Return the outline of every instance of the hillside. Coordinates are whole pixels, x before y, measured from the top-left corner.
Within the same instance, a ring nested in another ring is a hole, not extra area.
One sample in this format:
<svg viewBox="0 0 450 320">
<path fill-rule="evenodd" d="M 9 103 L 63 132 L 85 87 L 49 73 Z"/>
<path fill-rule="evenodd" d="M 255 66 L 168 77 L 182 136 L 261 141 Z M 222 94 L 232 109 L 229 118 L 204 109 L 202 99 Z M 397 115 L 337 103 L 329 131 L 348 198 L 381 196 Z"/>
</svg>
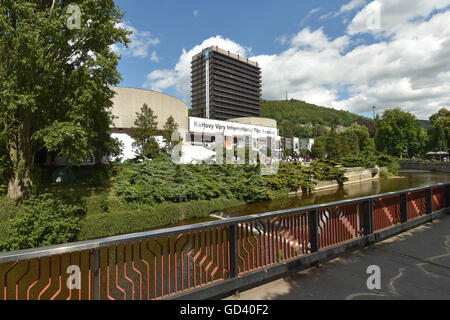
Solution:
<svg viewBox="0 0 450 320">
<path fill-rule="evenodd" d="M 431 121 L 429 120 L 419 120 L 420 124 L 421 124 L 422 128 L 427 129 L 432 125 Z"/>
<path fill-rule="evenodd" d="M 288 136 L 303 138 L 320 136 L 324 134 L 325 127 L 329 127 L 338 125 L 349 126 L 357 120 L 361 116 L 345 111 L 341 111 L 311 104 L 297 100 L 285 100 L 281 101 L 267 100 L 262 100 L 262 117 L 271 118 L 277 120 L 281 136 L 290 137 Z"/>
</svg>

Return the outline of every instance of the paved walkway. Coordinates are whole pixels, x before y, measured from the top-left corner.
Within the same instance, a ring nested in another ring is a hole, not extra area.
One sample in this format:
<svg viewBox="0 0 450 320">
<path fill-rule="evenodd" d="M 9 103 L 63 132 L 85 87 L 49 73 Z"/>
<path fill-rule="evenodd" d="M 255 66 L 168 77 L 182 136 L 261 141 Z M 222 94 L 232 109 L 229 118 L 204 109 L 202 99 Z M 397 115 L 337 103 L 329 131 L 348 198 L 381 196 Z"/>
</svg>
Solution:
<svg viewBox="0 0 450 320">
<path fill-rule="evenodd" d="M 360 250 L 346 253 L 339 258 L 309 269 L 288 275 L 283 278 L 240 293 L 239 297 L 231 296 L 226 299 L 259 300 L 279 299 L 286 300 L 299 300 L 316 299 L 321 300 L 336 299 L 340 300 L 349 299 L 450 299 L 450 215 L 445 215 L 434 221 L 379 243 L 372 247 L 367 247 Z M 381 290 L 369 290 L 366 283 L 370 275 L 365 272 L 370 265 L 378 265 L 381 270 Z"/>
</svg>

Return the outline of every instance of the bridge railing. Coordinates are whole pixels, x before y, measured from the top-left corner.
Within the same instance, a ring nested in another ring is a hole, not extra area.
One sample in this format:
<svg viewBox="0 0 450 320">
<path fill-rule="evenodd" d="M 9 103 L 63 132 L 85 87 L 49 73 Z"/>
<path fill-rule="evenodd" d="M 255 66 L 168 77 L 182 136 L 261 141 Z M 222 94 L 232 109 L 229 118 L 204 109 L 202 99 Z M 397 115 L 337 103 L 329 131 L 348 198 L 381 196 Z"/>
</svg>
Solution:
<svg viewBox="0 0 450 320">
<path fill-rule="evenodd" d="M 183 294 L 191 290 L 239 278 L 245 275 L 301 258 L 406 222 L 445 208 L 450 207 L 450 183 L 431 186 L 324 204 L 252 215 L 211 222 L 112 237 L 101 239 L 13 252 L 0 253 L 0 300 L 89 300 L 162 299 Z"/>
</svg>

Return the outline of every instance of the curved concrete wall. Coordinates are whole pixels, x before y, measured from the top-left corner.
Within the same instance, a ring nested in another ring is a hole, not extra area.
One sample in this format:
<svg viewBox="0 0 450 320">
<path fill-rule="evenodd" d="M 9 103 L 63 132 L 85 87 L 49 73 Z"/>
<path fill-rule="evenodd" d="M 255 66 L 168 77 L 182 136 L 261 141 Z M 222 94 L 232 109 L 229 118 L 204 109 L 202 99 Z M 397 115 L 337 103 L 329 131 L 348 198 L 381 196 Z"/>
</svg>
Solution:
<svg viewBox="0 0 450 320">
<path fill-rule="evenodd" d="M 134 126 L 134 122 L 136 118 L 136 113 L 139 113 L 144 103 L 147 103 L 157 117 L 158 129 L 162 129 L 168 117 L 172 116 L 179 127 L 179 129 L 188 129 L 188 107 L 183 101 L 165 94 L 153 91 L 142 89 L 122 87 L 111 87 L 117 93 L 112 100 L 113 102 L 112 112 L 115 117 L 114 122 L 116 128 L 128 129 Z"/>
<path fill-rule="evenodd" d="M 252 125 L 269 127 L 273 128 L 277 128 L 277 121 L 273 119 L 268 118 L 252 117 L 245 117 L 241 118 L 236 118 L 228 119 L 227 121 L 231 122 L 235 122 L 243 124 L 247 124 Z"/>
</svg>

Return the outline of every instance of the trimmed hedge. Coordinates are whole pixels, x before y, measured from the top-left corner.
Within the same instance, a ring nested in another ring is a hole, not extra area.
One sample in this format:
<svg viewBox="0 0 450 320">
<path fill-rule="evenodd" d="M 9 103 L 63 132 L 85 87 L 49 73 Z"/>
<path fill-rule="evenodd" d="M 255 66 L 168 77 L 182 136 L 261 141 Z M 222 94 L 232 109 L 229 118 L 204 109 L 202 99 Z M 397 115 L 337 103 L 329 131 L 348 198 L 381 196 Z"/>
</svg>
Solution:
<svg viewBox="0 0 450 320">
<path fill-rule="evenodd" d="M 178 223 L 187 219 L 208 217 L 211 212 L 234 206 L 243 205 L 245 201 L 233 199 L 217 198 L 219 199 L 193 201 L 184 203 L 164 203 L 153 207 L 147 206 L 140 207 L 140 212 L 125 213 L 115 214 L 107 213 L 88 216 L 82 221 L 80 234 L 77 240 L 86 240 L 128 233 L 145 231 Z"/>
</svg>

